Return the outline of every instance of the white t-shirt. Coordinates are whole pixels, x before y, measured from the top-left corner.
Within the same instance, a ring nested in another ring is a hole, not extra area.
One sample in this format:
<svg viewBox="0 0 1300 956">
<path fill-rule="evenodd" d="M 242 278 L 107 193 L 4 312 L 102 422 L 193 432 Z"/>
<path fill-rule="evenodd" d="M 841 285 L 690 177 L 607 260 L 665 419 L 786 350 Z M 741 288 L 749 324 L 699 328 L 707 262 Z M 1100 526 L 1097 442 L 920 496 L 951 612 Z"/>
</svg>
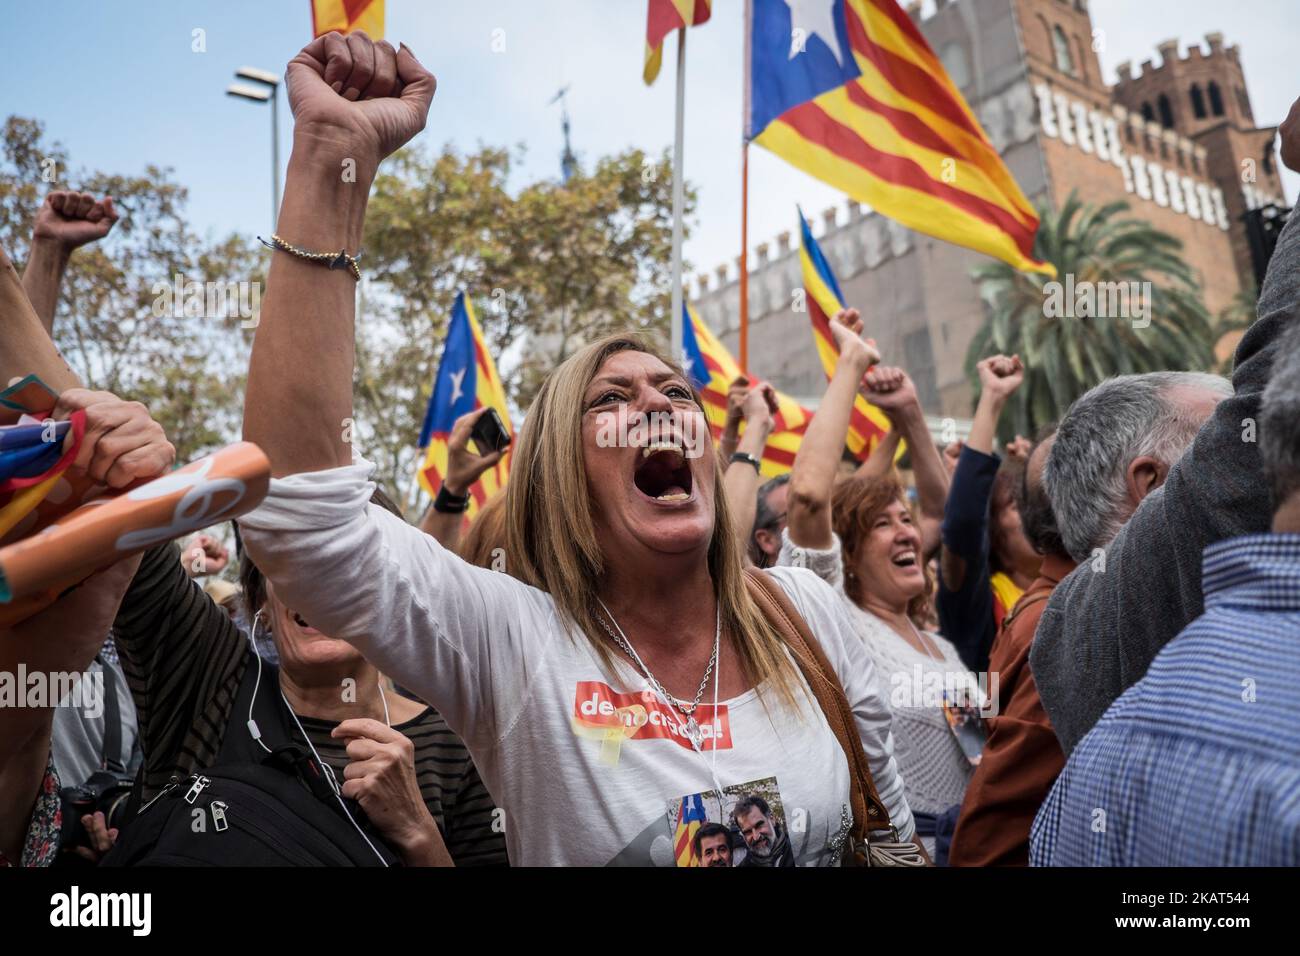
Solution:
<svg viewBox="0 0 1300 956">
<path fill-rule="evenodd" d="M 680 731 L 674 711 L 657 702 L 630 661 L 610 673 L 582 633 L 561 623 L 551 596 L 502 573 L 468 565 L 428 536 L 373 504 L 367 462 L 351 466 L 275 480 L 263 505 L 239 521 L 246 547 L 281 599 L 322 632 L 351 641 L 378 669 L 434 706 L 465 741 L 502 815 L 511 862 L 516 865 L 672 865 L 688 846 L 693 821 L 729 822 L 731 806 L 744 795 L 759 795 L 775 818 L 776 845 L 793 851 L 780 857 L 804 865 L 835 863 L 847 829 L 849 781 L 847 761 L 811 695 L 796 716 L 772 693 L 761 700 L 756 690 L 720 703 L 716 721 L 707 693 L 699 723 L 718 738 L 715 773 L 724 797 L 693 797 L 716 789 L 709 740 L 699 754 Z M 880 696 L 872 665 L 834 592 L 811 572 L 777 568 L 775 575 L 807 621 L 846 689 L 879 794 L 901 838 L 910 840 L 915 829 L 893 755 L 889 708 Z M 745 845 L 733 830 L 734 861 L 745 857 Z"/>
</svg>

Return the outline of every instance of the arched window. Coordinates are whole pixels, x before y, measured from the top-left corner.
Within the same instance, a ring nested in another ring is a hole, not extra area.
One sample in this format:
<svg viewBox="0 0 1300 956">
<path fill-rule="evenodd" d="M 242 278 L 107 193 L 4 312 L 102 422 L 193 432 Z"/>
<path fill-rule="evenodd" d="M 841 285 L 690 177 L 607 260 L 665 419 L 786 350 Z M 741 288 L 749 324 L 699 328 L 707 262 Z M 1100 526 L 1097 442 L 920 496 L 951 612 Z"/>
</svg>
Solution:
<svg viewBox="0 0 1300 956">
<path fill-rule="evenodd" d="M 1170 101 L 1167 95 L 1161 94 L 1158 99 L 1158 107 L 1161 124 L 1166 128 L 1171 130 L 1174 126 L 1174 121 L 1172 109 Z"/>
<path fill-rule="evenodd" d="M 1068 40 L 1063 30 L 1058 26 L 1053 26 L 1052 31 L 1052 39 L 1057 68 L 1062 72 L 1071 75 L 1075 75 L 1075 67 Z"/>
<path fill-rule="evenodd" d="M 1201 119 L 1206 118 L 1206 113 L 1204 97 L 1199 84 L 1192 84 L 1190 91 L 1190 97 L 1194 112 L 1196 118 Z"/>
<path fill-rule="evenodd" d="M 1211 81 L 1208 85 L 1208 92 L 1211 110 L 1214 116 L 1224 116 L 1224 111 L 1223 100 L 1220 88 L 1216 82 Z"/>
<path fill-rule="evenodd" d="M 1154 122 L 1155 116 L 1153 109 L 1149 102 L 1144 102 L 1141 107 L 1141 111 L 1143 118 L 1146 122 Z"/>
</svg>

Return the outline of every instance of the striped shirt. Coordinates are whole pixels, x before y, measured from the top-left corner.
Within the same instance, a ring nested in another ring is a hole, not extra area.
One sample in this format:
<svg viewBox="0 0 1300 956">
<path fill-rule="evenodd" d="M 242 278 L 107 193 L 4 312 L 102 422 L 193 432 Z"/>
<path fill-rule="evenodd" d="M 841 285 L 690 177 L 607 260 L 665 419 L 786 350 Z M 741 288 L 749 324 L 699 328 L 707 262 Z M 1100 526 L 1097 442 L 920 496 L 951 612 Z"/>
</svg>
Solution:
<svg viewBox="0 0 1300 956">
<path fill-rule="evenodd" d="M 1032 865 L 1187 866 L 1300 866 L 1300 534 L 1257 534 L 1209 545 L 1202 565 L 1206 611 L 1158 654 L 1146 675 L 1119 698 L 1078 745 L 1036 819 L 1030 836 Z"/>
<path fill-rule="evenodd" d="M 147 801 L 167 785 L 173 775 L 184 778 L 216 761 L 244 670 L 253 659 L 248 640 L 221 609 L 184 572 L 176 546 L 168 544 L 148 551 L 121 605 L 113 628 L 119 654 L 137 709 L 144 760 L 143 799 Z M 427 708 L 421 714 L 395 727 L 414 742 L 417 780 L 425 804 L 443 834 L 449 852 L 457 865 L 505 865 L 505 836 L 494 827 L 493 803 L 464 745 L 434 708 Z M 330 736 L 336 722 L 300 716 L 311 743 L 340 778 L 348 761 L 344 745 Z"/>
</svg>

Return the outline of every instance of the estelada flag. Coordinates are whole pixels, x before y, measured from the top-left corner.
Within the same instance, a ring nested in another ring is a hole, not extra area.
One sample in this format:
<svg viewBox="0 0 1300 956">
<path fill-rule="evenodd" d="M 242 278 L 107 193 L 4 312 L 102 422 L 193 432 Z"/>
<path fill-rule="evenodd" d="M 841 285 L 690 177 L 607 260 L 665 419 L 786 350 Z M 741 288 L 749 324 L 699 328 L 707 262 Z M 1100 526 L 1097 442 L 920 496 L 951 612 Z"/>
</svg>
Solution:
<svg viewBox="0 0 1300 956">
<path fill-rule="evenodd" d="M 694 838 L 702 826 L 708 822 L 701 794 L 695 794 L 683 798 L 679 806 L 677 822 L 674 832 L 674 854 L 676 865 L 680 867 L 700 866 L 700 859 L 695 855 Z"/>
<path fill-rule="evenodd" d="M 686 371 L 703 398 L 706 414 L 714 441 L 721 435 L 726 420 L 728 387 L 742 373 L 735 360 L 688 303 L 683 303 L 683 359 Z M 760 462 L 760 472 L 767 477 L 775 477 L 791 470 L 795 456 L 812 414 L 787 395 L 776 391 L 778 411 Z M 751 378 L 751 385 L 759 384 Z"/>
<path fill-rule="evenodd" d="M 68 471 L 80 450 L 85 428 L 85 410 L 77 410 L 66 421 L 56 422 L 50 416 L 59 397 L 36 377 L 29 375 L 0 392 L 0 545 L 31 535 L 80 505 L 84 496 L 97 484 L 86 475 L 74 476 Z"/>
<path fill-rule="evenodd" d="M 508 432 L 513 436 L 505 393 L 470 302 L 462 291 L 456 298 L 441 359 L 419 438 L 419 446 L 425 453 L 418 474 L 419 483 L 431 497 L 435 496 L 446 474 L 448 462 L 448 440 L 456 419 L 483 406 L 490 406 L 496 410 Z M 491 495 L 505 486 L 509 470 L 509 449 L 504 457 L 471 486 L 468 515 L 471 519 Z"/>
<path fill-rule="evenodd" d="M 801 240 L 800 257 L 806 302 L 816 348 L 827 379 L 833 376 L 839 355 L 830 327 L 830 319 L 844 307 L 842 294 L 832 270 L 811 233 L 810 227 L 800 211 Z M 847 446 L 859 460 L 865 460 L 892 426 L 886 415 L 859 394 L 855 398 L 847 439 Z"/>
<path fill-rule="evenodd" d="M 312 0 L 313 38 L 335 31 L 345 34 L 359 30 L 364 31 L 371 39 L 380 40 L 384 35 L 384 0 Z"/>
<path fill-rule="evenodd" d="M 647 85 L 653 84 L 661 67 L 664 38 L 674 30 L 704 23 L 710 18 L 712 0 L 649 0 L 648 8 L 645 59 L 643 78 Z"/>
<path fill-rule="evenodd" d="M 752 0 L 745 135 L 787 161 L 911 229 L 996 257 L 1019 269 L 1055 274 L 1054 266 L 1033 259 L 1033 247 L 1039 219 L 960 93 L 910 17 L 892 0 L 827 0 L 793 3 L 782 0 Z"/>
</svg>

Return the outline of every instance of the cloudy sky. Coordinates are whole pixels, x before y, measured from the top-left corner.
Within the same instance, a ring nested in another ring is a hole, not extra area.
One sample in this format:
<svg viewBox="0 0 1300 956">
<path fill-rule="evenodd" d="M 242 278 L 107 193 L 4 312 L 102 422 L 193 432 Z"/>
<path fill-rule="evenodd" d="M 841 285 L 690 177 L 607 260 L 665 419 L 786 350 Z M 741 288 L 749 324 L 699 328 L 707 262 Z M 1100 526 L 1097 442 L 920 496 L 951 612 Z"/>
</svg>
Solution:
<svg viewBox="0 0 1300 956">
<path fill-rule="evenodd" d="M 0 113 L 38 117 L 78 164 L 123 172 L 139 171 L 148 163 L 172 166 L 177 180 L 191 188 L 190 216 L 202 233 L 265 233 L 269 225 L 270 188 L 269 123 L 265 108 L 223 95 L 235 69 L 245 64 L 282 72 L 283 64 L 310 38 L 309 0 L 138 0 L 44 0 L 7 6 L 6 51 L 0 63 Z M 575 149 L 584 161 L 633 146 L 659 151 L 672 145 L 674 49 L 656 86 L 647 89 L 640 80 L 646 0 L 387 0 L 387 37 L 406 42 L 438 76 L 439 89 L 422 142 L 428 147 L 526 144 L 527 157 L 516 173 L 516 184 L 559 175 L 560 115 L 547 100 L 567 85 Z M 701 196 L 686 253 L 694 272 L 707 271 L 739 254 L 743 0 L 716 0 L 713 20 L 689 33 L 685 171 Z M 1102 63 L 1109 80 L 1118 61 L 1157 59 L 1156 43 L 1175 35 L 1186 45 L 1215 30 L 1241 47 L 1256 119 L 1267 126 L 1280 122 L 1300 90 L 1294 66 L 1300 31 L 1300 2 L 1288 0 L 1092 0 L 1094 24 L 1106 32 Z M 751 154 L 751 246 L 795 225 L 795 203 L 814 213 L 844 198 L 757 148 Z M 287 159 L 289 139 L 287 110 L 281 109 L 281 159 Z M 191 51 L 195 29 L 204 30 L 206 51 Z M 1287 200 L 1295 201 L 1300 179 L 1288 177 Z"/>
</svg>

